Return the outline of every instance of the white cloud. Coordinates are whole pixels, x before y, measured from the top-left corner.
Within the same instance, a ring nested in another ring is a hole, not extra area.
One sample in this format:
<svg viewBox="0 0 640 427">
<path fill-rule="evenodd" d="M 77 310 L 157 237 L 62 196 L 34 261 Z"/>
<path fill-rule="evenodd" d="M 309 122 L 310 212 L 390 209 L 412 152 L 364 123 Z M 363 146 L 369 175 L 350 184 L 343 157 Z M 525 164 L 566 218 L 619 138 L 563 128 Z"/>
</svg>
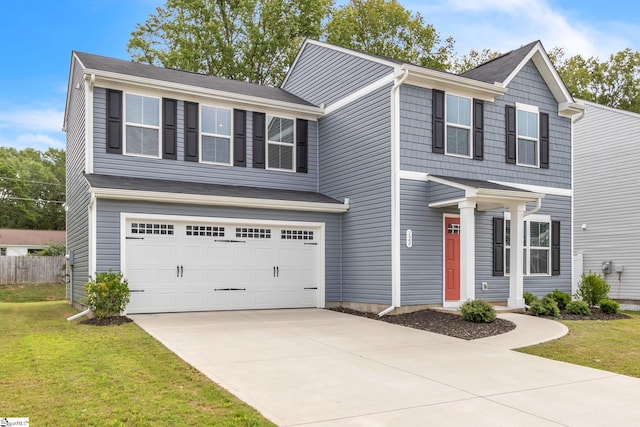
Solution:
<svg viewBox="0 0 640 427">
<path fill-rule="evenodd" d="M 0 129 L 8 129 L 14 131 L 21 130 L 26 133 L 33 132 L 51 132 L 60 131 L 63 123 L 63 111 L 50 108 L 45 109 L 26 109 L 7 111 L 0 110 Z"/>
</svg>

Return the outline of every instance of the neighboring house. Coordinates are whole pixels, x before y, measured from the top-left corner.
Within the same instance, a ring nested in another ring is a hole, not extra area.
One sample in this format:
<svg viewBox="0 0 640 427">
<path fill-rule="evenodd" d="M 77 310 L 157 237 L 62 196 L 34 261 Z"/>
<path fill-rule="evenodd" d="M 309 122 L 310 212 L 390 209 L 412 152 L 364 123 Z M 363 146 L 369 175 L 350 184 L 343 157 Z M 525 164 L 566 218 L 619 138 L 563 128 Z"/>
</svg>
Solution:
<svg viewBox="0 0 640 427">
<path fill-rule="evenodd" d="M 575 125 L 574 142 L 574 249 L 581 262 L 577 262 L 578 266 L 583 265 L 579 273 L 592 271 L 603 275 L 612 288 L 608 296 L 621 301 L 640 302 L 640 225 L 634 222 L 640 211 L 640 191 L 632 174 L 637 170 L 637 159 L 640 154 L 640 114 L 633 113 L 581 100 L 586 106 L 585 117 Z M 612 149 L 602 150 L 603 145 Z M 610 214 L 615 214 L 616 218 L 612 220 Z"/>
<path fill-rule="evenodd" d="M 72 56 L 65 120 L 67 136 L 68 246 L 74 257 L 74 303 L 82 303 L 84 276 L 109 269 L 124 272 L 132 291 L 128 313 L 265 308 L 347 306 L 374 311 L 429 305 L 456 306 L 468 299 L 481 298 L 522 308 L 524 290 L 541 295 L 554 289 L 571 290 L 571 118 L 582 112 L 565 88 L 539 42 L 529 44 L 459 76 L 308 40 L 303 46 L 281 89 L 265 87 L 75 52 Z"/>
<path fill-rule="evenodd" d="M 41 230 L 19 229 L 0 229 L 0 256 L 21 256 L 36 253 L 43 249 L 48 245 L 52 243 L 65 244 L 66 237 L 64 230 L 60 231 L 56 230 Z"/>
</svg>

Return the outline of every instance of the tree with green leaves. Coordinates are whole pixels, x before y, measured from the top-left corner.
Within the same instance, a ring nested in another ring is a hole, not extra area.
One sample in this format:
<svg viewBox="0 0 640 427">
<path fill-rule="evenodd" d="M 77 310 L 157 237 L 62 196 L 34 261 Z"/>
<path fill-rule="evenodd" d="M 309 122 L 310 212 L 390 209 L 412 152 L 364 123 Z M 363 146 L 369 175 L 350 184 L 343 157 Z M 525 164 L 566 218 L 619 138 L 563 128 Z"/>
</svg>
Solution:
<svg viewBox="0 0 640 427">
<path fill-rule="evenodd" d="M 388 57 L 426 67 L 443 70 L 448 69 L 450 65 L 449 61 L 452 55 L 454 41 L 450 37 L 442 41 L 439 34 L 431 24 L 426 24 L 420 13 L 413 13 L 406 9 L 395 0 L 350 0 L 350 2 L 336 9 L 326 27 L 326 39 L 328 43 L 369 53 Z"/>
<path fill-rule="evenodd" d="M 484 63 L 496 58 L 502 54 L 498 51 L 494 51 L 489 49 L 482 49 L 480 52 L 472 49 L 469 53 L 453 59 L 451 66 L 450 71 L 456 74 L 461 74 L 471 69 L 475 68 Z"/>
<path fill-rule="evenodd" d="M 286 71 L 295 58 L 302 42 L 306 38 L 319 39 L 322 33 L 322 22 L 330 12 L 334 0 L 167 0 L 165 5 L 156 9 L 144 23 L 136 25 L 128 44 L 128 51 L 134 61 L 255 83 L 278 86 L 284 78 Z"/>
<path fill-rule="evenodd" d="M 65 229 L 65 213 L 63 204 L 65 200 L 65 173 L 66 155 L 64 150 L 50 148 L 44 152 L 29 148 L 20 151 L 14 148 L 6 147 L 0 147 L 0 228 L 50 229 L 59 230 Z"/>
<path fill-rule="evenodd" d="M 563 49 L 555 48 L 550 53 L 550 57 L 570 93 L 575 97 L 608 106 L 629 111 L 640 113 L 640 52 L 626 49 L 611 55 L 607 61 L 601 61 L 596 57 L 585 58 L 579 55 L 565 59 Z"/>
</svg>

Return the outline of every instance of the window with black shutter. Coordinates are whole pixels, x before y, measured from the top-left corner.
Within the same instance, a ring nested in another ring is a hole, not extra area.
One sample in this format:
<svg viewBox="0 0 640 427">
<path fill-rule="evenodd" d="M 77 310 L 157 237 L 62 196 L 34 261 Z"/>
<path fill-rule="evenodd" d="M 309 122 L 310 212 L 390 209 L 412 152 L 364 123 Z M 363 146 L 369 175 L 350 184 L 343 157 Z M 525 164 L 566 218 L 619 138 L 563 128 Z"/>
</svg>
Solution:
<svg viewBox="0 0 640 427">
<path fill-rule="evenodd" d="M 265 167 L 265 132 L 266 130 L 265 113 L 253 112 L 253 130 L 252 134 L 253 144 L 253 167 L 264 169 Z"/>
<path fill-rule="evenodd" d="M 233 110 L 233 121 L 234 125 L 233 129 L 234 133 L 233 144 L 233 162 L 234 166 L 245 167 L 246 165 L 246 110 Z"/>
<path fill-rule="evenodd" d="M 503 276 L 505 272 L 504 255 L 504 218 L 493 218 L 493 276 Z"/>
<path fill-rule="evenodd" d="M 123 94 L 121 90 L 106 89 L 106 106 L 107 112 L 106 117 L 107 121 L 106 126 L 106 152 L 111 153 L 122 154 L 122 128 Z"/>
<path fill-rule="evenodd" d="M 300 173 L 308 173 L 308 120 L 300 119 L 296 119 L 296 171 Z"/>
<path fill-rule="evenodd" d="M 174 160 L 177 159 L 177 100 L 174 99 L 162 98 L 162 131 L 163 159 L 170 159 Z"/>
<path fill-rule="evenodd" d="M 198 103 L 185 101 L 184 104 L 184 145 L 185 143 L 184 152 L 184 160 L 197 162 L 199 159 L 199 152 L 198 148 L 199 142 L 198 121 Z"/>
<path fill-rule="evenodd" d="M 560 262 L 561 258 L 560 247 L 560 221 L 552 221 L 551 226 L 551 265 L 552 263 L 551 274 L 554 275 L 560 275 Z"/>
<path fill-rule="evenodd" d="M 432 92 L 432 152 L 437 153 L 444 154 L 445 148 L 445 95 L 444 91 L 433 89 Z"/>
<path fill-rule="evenodd" d="M 505 114 L 506 126 L 506 163 L 515 164 L 516 162 L 516 142 L 517 138 L 516 121 L 516 111 L 515 106 L 507 105 Z"/>
</svg>

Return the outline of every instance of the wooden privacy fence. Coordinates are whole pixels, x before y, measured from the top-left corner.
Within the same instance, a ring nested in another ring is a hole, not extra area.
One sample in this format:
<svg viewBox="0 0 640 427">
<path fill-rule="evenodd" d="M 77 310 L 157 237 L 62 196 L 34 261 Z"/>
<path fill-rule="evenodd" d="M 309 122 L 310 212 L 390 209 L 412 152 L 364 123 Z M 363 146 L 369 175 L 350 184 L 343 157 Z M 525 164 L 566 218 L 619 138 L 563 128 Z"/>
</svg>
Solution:
<svg viewBox="0 0 640 427">
<path fill-rule="evenodd" d="M 30 284 L 53 283 L 61 283 L 64 274 L 65 256 L 0 256 L 0 283 L 5 284 Z"/>
</svg>

